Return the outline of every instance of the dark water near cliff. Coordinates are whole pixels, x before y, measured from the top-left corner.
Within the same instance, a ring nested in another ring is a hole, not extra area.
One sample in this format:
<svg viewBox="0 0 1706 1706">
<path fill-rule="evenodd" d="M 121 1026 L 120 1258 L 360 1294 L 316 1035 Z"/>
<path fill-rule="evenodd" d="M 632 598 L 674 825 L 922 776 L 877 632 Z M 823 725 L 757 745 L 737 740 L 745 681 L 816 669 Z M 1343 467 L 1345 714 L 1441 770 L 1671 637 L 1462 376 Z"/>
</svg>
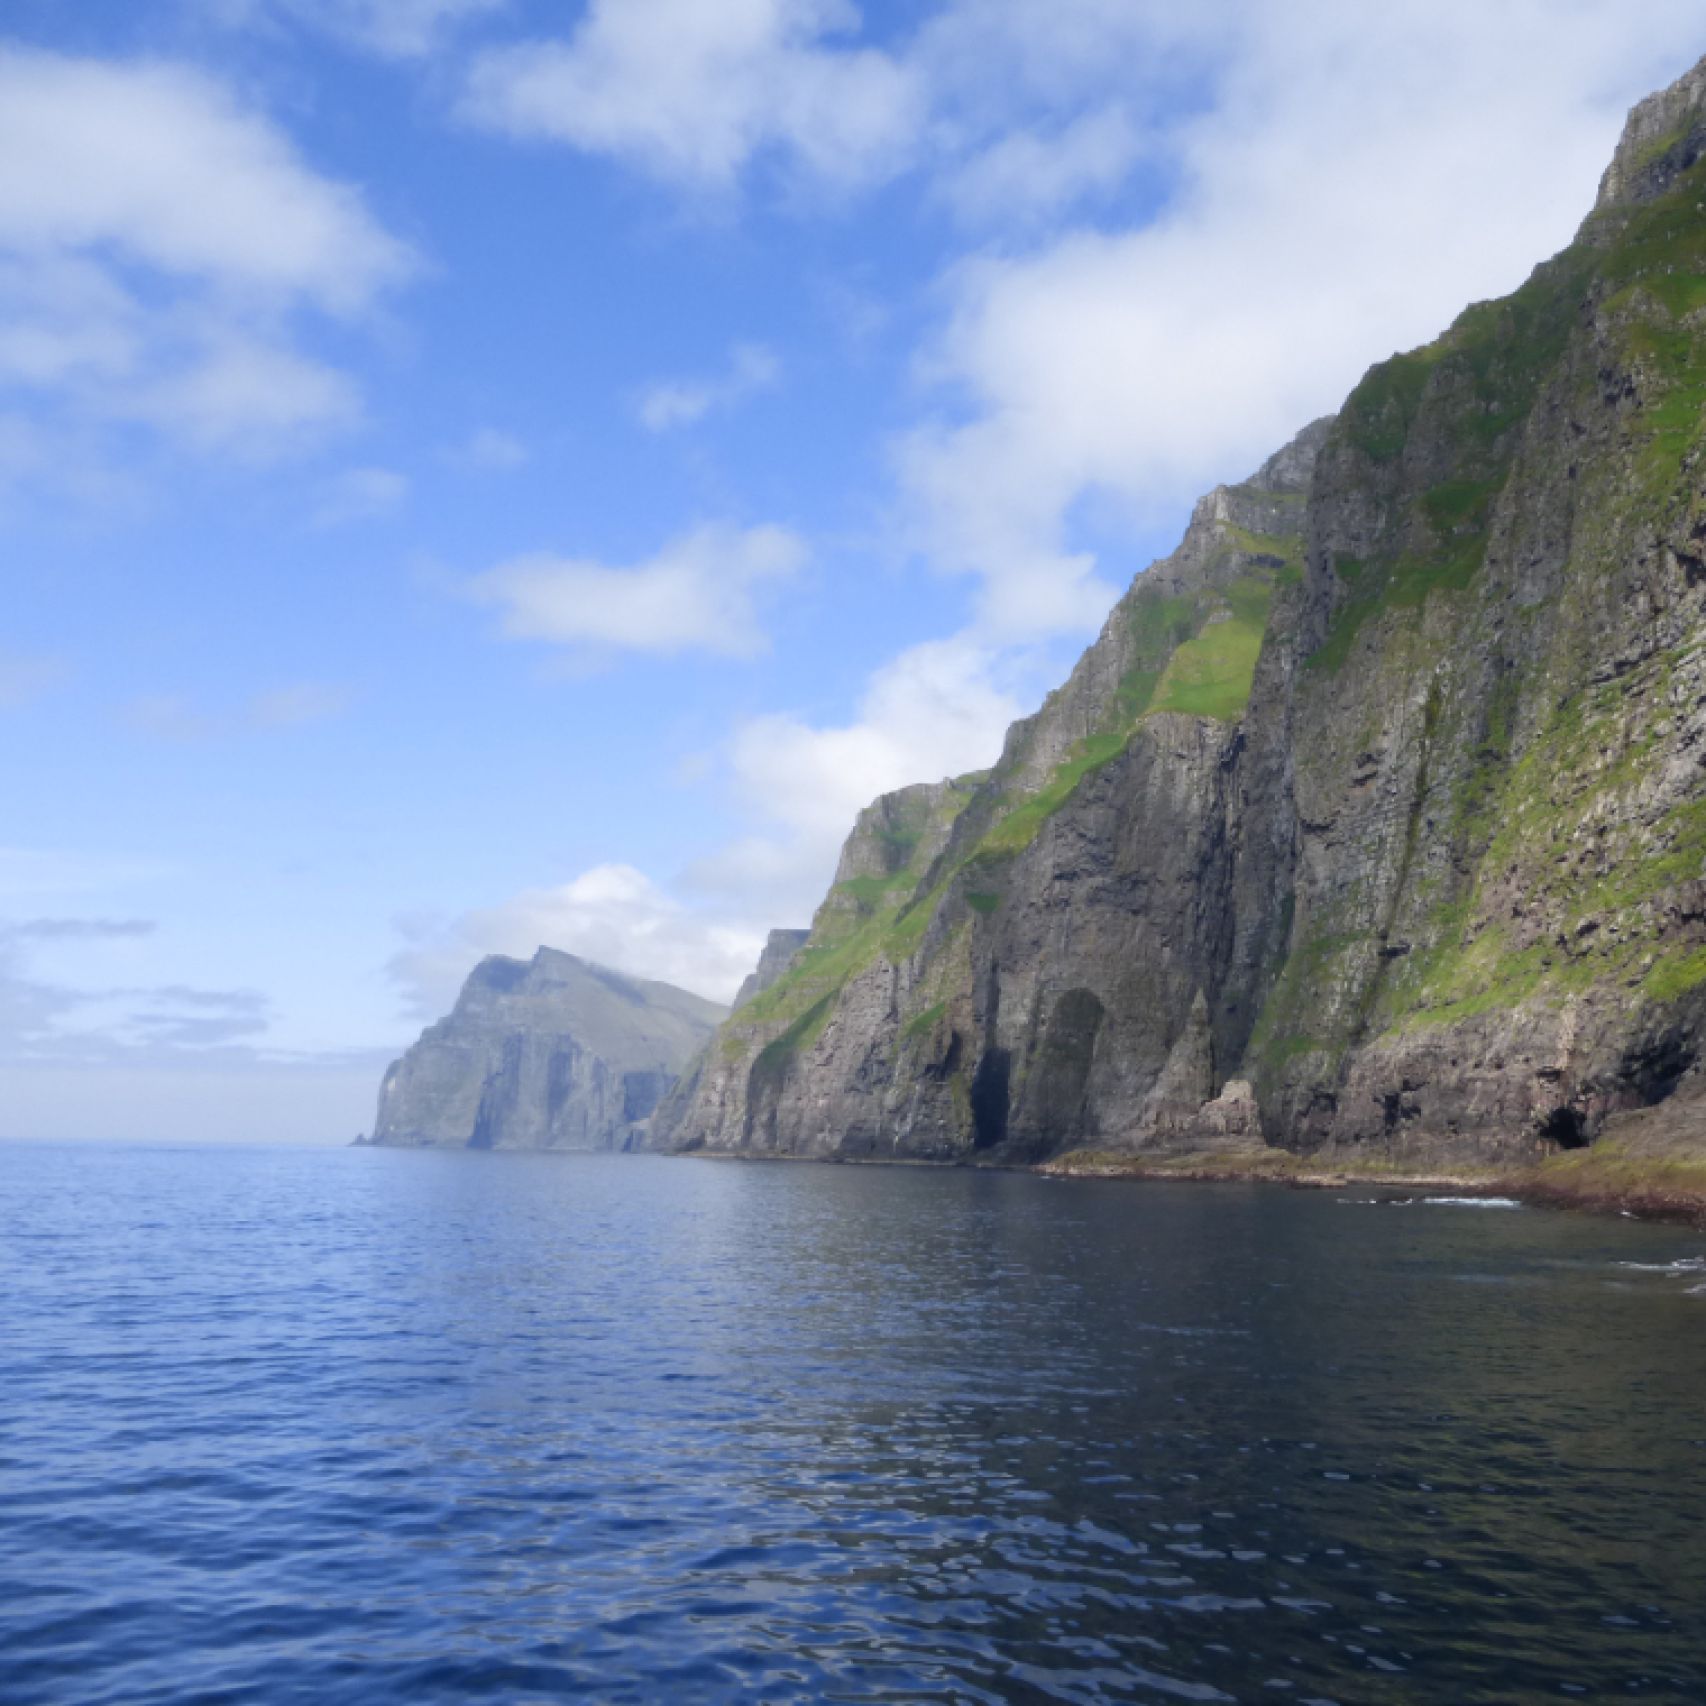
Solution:
<svg viewBox="0 0 1706 1706">
<path fill-rule="evenodd" d="M 1066 1183 L 953 1173 L 481 1155 L 15 1149 L 0 1150 L 0 1700 L 21 1701 L 1182 1701 L 1495 1702 L 1552 1699 L 1706 1701 L 1706 1267 L 1698 1234 L 1532 1211 L 1370 1206 L 1264 1189 Z"/>
</svg>

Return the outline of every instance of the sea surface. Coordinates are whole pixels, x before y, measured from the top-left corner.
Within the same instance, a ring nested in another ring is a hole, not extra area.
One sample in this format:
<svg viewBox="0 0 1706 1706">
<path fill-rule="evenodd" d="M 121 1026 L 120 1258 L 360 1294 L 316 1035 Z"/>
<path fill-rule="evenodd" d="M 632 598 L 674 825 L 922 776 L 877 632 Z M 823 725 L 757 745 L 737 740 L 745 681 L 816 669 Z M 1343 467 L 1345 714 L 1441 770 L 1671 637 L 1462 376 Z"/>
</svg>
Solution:
<svg viewBox="0 0 1706 1706">
<path fill-rule="evenodd" d="M 0 1700 L 79 1702 L 1319 1702 L 1459 1706 L 1550 1700 L 1706 1702 L 1706 1236 L 1609 1218 L 1261 1188 L 1081 1182 L 966 1172 L 511 1154 L 17 1147 L 0 1148 Z"/>
</svg>

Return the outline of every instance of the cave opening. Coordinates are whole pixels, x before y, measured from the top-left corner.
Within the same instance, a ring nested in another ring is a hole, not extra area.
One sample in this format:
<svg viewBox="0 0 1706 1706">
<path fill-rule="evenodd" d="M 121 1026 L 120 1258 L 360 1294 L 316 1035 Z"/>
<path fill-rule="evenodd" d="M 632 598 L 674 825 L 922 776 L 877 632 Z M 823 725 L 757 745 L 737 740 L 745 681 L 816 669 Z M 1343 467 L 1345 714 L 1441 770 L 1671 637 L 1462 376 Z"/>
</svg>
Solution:
<svg viewBox="0 0 1706 1706">
<path fill-rule="evenodd" d="M 1585 1118 L 1579 1110 L 1569 1105 L 1564 1105 L 1553 1110 L 1545 1117 L 1540 1126 L 1540 1136 L 1564 1150 L 1574 1150 L 1587 1147 L 1589 1141 Z"/>
</svg>

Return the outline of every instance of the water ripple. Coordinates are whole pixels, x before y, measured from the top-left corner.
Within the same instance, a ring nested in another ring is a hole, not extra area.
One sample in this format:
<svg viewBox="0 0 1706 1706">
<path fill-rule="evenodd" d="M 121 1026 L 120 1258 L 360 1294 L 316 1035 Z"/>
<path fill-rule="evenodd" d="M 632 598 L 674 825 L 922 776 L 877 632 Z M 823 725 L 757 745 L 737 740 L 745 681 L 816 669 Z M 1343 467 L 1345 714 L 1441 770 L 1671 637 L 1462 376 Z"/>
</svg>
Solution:
<svg viewBox="0 0 1706 1706">
<path fill-rule="evenodd" d="M 1326 1197 L 1185 1187 L 1057 1186 L 1019 1177 L 534 1157 L 6 1149 L 0 1164 L 0 1702 L 352 1701 L 853 1702 L 1501 1701 L 1706 1698 L 1705 1352 L 1685 1277 L 1699 1273 L 1698 1241 L 1665 1229 L 1545 1214 L 1348 1218 Z"/>
</svg>

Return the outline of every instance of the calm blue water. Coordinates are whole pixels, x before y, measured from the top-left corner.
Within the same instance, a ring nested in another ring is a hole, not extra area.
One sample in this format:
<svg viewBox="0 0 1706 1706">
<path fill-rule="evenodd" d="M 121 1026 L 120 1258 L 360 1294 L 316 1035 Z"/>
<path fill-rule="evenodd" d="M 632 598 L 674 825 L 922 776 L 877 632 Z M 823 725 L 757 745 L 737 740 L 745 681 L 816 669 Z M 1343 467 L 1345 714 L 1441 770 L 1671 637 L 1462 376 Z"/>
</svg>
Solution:
<svg viewBox="0 0 1706 1706">
<path fill-rule="evenodd" d="M 0 1148 L 0 1700 L 31 1701 L 1287 1701 L 1493 1703 L 1552 1699 L 1706 1701 L 1706 1267 L 1700 1234 L 1534 1211 L 1372 1206 L 1274 1190 L 1049 1182 L 1029 1177 L 610 1157 Z"/>
</svg>

